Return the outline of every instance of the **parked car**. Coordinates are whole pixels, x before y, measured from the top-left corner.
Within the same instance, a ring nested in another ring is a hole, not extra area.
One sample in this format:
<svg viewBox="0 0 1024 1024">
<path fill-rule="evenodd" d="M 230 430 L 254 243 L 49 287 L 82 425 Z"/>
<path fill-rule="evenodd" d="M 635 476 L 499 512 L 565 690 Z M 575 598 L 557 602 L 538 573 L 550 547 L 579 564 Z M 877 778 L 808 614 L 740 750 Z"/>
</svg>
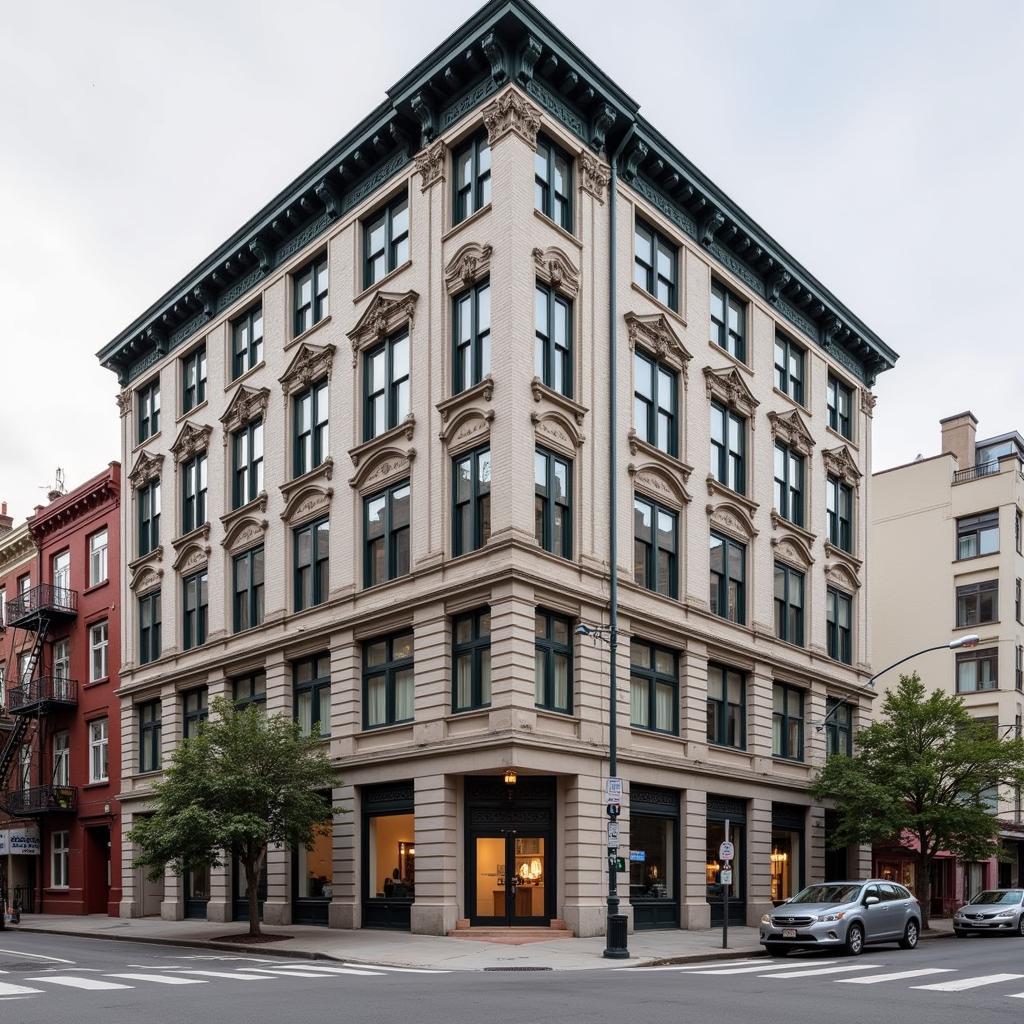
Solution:
<svg viewBox="0 0 1024 1024">
<path fill-rule="evenodd" d="M 878 879 L 864 881 L 828 882 L 807 887 L 763 917 L 760 926 L 760 941 L 770 956 L 784 956 L 792 949 L 841 948 L 851 955 L 859 955 L 867 944 L 896 941 L 902 949 L 914 949 L 918 943 L 922 917 L 919 903 L 909 890 L 897 883 Z"/>
<path fill-rule="evenodd" d="M 967 904 L 956 911 L 953 921 L 954 933 L 960 938 L 972 933 L 991 932 L 1011 933 L 1024 936 L 1024 889 L 993 889 L 980 892 Z"/>
</svg>

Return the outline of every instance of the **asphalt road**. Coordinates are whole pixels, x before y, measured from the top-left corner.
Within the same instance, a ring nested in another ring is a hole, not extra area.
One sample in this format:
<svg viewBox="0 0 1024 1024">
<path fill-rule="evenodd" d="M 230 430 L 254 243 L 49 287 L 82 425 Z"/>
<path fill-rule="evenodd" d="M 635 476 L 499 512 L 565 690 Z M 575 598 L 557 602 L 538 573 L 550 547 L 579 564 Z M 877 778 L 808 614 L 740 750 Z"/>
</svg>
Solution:
<svg viewBox="0 0 1024 1024">
<path fill-rule="evenodd" d="M 127 942 L 8 932 L 0 933 L 0 1023 L 93 1024 L 207 1022 L 234 1024 L 342 1022 L 356 1024 L 607 1024 L 845 1024 L 897 1020 L 905 1024 L 1006 1024 L 1024 1013 L 1024 939 L 1001 937 L 924 941 L 913 953 L 890 948 L 870 949 L 860 958 L 806 954 L 779 960 L 727 961 L 673 968 L 540 972 L 410 972 L 375 966 L 299 961 L 263 955 L 239 955 Z M 887 977 L 915 971 L 915 976 Z"/>
</svg>

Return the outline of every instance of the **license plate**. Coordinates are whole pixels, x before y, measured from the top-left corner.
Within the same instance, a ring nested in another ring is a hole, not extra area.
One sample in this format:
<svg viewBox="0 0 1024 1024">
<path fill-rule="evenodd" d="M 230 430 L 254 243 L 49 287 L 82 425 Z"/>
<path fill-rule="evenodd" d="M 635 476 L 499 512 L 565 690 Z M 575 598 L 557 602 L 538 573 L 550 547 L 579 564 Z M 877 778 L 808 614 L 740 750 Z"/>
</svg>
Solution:
<svg viewBox="0 0 1024 1024">
<path fill-rule="evenodd" d="M 796 938 L 797 934 L 797 930 L 794 928 L 785 928 L 782 932 L 782 937 L 785 939 L 792 939 Z"/>
</svg>

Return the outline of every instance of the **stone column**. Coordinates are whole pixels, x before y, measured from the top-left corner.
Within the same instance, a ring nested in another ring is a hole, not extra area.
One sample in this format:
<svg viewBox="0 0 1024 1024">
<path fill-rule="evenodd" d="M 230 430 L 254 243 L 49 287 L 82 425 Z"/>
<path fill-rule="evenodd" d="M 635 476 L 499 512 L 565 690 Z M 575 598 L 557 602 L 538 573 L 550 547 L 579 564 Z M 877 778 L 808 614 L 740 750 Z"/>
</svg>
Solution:
<svg viewBox="0 0 1024 1024">
<path fill-rule="evenodd" d="M 768 799 L 756 798 L 750 801 L 746 831 L 747 850 L 746 859 L 747 925 L 756 928 L 762 915 L 772 909 L 771 890 L 771 866 L 772 802 Z"/>
<path fill-rule="evenodd" d="M 121 820 L 122 895 L 119 907 L 119 917 L 124 918 L 133 918 L 142 916 L 141 893 L 137 891 L 137 881 L 139 870 L 133 866 L 135 848 L 126 835 L 134 825 L 133 814 L 122 805 Z M 116 851 L 112 851 L 112 855 L 116 855 Z"/>
<path fill-rule="evenodd" d="M 807 858 L 807 869 L 805 873 L 805 878 L 807 885 L 823 881 L 825 874 L 826 847 L 825 824 L 825 809 L 819 805 L 812 805 L 809 809 L 807 821 L 807 836 L 804 846 L 804 854 Z"/>
<path fill-rule="evenodd" d="M 707 901 L 707 887 L 706 880 L 707 792 L 690 789 L 682 793 L 682 855 L 681 904 L 681 927 L 689 929 L 710 929 L 710 905 Z"/>
<path fill-rule="evenodd" d="M 458 837 L 456 817 L 456 792 L 457 778 L 439 774 L 415 777 L 415 821 L 416 867 L 415 900 L 411 909 L 411 929 L 413 933 L 443 935 L 454 929 L 459 915 L 456 880 L 456 856 Z"/>
<path fill-rule="evenodd" d="M 266 857 L 267 865 L 267 896 L 263 909 L 263 920 L 269 925 L 291 924 L 291 851 L 278 844 L 268 849 Z M 268 715 L 281 714 L 290 716 L 293 712 L 293 699 L 291 674 L 283 652 L 279 650 L 268 657 L 266 665 L 267 689 L 266 711 Z"/>
<path fill-rule="evenodd" d="M 592 774 L 572 776 L 564 780 L 564 801 L 561 818 L 564 823 L 564 842 L 560 869 L 563 882 L 564 900 L 561 912 L 567 926 L 580 938 L 604 934 L 606 926 L 607 869 L 605 863 L 606 839 L 602 784 L 599 762 L 595 762 Z"/>
<path fill-rule="evenodd" d="M 359 856 L 360 844 L 359 823 L 361 819 L 355 786 L 344 782 L 333 790 L 333 799 L 335 806 L 344 808 L 350 812 L 336 815 L 334 819 L 333 844 L 333 895 L 329 910 L 329 927 L 342 928 L 352 929 L 361 927 L 361 885 Z"/>
<path fill-rule="evenodd" d="M 160 749 L 161 765 L 165 768 L 169 766 L 182 735 L 181 695 L 171 686 L 165 686 L 161 694 L 161 724 Z M 165 920 L 181 920 L 184 916 L 184 889 L 183 880 L 169 865 L 165 870 L 163 899 L 161 905 L 161 918 Z"/>
<path fill-rule="evenodd" d="M 223 862 L 220 867 L 210 869 L 209 898 L 207 905 L 207 919 L 216 922 L 226 922 L 232 919 L 232 892 L 231 855 L 229 850 L 222 857 Z M 208 676 L 208 701 L 211 705 L 216 698 L 221 697 L 229 700 L 233 698 L 231 683 L 222 669 Z"/>
</svg>

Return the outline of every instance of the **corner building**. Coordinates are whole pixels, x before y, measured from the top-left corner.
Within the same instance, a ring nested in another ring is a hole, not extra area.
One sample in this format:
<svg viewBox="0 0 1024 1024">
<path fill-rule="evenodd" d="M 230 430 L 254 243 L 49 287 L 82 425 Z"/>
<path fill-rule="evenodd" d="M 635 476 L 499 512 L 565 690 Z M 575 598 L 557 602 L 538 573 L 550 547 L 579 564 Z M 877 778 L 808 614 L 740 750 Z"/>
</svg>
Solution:
<svg viewBox="0 0 1024 1024">
<path fill-rule="evenodd" d="M 120 378 L 126 477 L 122 702 L 124 819 L 144 814 L 161 766 L 217 693 L 255 701 L 322 731 L 340 775 L 334 801 L 352 810 L 315 849 L 271 852 L 261 907 L 266 920 L 442 933 L 467 924 L 563 924 L 581 936 L 604 931 L 606 875 L 603 779 L 608 775 L 608 648 L 575 632 L 608 621 L 609 453 L 615 451 L 620 594 L 617 717 L 625 795 L 620 827 L 624 905 L 636 927 L 706 927 L 722 915 L 716 855 L 727 818 L 738 850 L 732 914 L 752 923 L 777 899 L 813 878 L 868 871 L 867 851 L 825 857 L 825 814 L 806 791 L 828 741 L 841 748 L 869 710 L 859 691 L 868 671 L 865 533 L 873 378 L 897 356 L 641 118 L 636 104 L 529 3 L 490 3 L 390 90 L 384 104 L 99 354 Z M 235 868 L 151 886 L 132 870 L 126 846 L 123 913 L 226 918 L 245 912 Z M 608 408 L 613 386 L 620 427 L 609 437 Z M 620 149 L 614 197 L 610 156 Z"/>
</svg>

